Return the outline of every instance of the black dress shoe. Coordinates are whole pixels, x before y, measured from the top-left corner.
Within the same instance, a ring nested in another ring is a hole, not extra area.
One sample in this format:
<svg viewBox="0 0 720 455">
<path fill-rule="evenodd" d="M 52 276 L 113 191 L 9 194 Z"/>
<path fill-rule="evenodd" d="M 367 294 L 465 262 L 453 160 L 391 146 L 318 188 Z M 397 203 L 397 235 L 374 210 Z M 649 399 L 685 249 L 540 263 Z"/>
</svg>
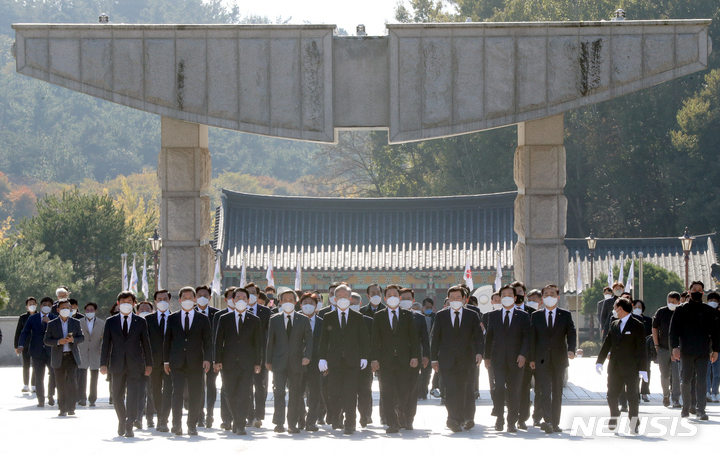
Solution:
<svg viewBox="0 0 720 455">
<path fill-rule="evenodd" d="M 609 430 L 613 431 L 614 430 L 617 428 L 617 418 L 611 418 L 608 423 L 608 426 Z"/>
<path fill-rule="evenodd" d="M 75 416 L 76 414 L 75 415 L 75 410 L 69 410 L 68 412 L 67 410 L 67 415 L 70 416 Z"/>
<path fill-rule="evenodd" d="M 414 430 L 413 424 L 411 423 L 406 423 L 405 430 L 411 431 Z"/>
<path fill-rule="evenodd" d="M 80 400 L 78 403 L 79 406 L 86 406 L 87 404 L 88 403 L 84 400 Z"/>
<path fill-rule="evenodd" d="M 367 423 L 368 425 L 373 423 L 372 417 L 368 417 L 367 419 Z"/>
<path fill-rule="evenodd" d="M 343 429 L 343 426 L 339 424 L 335 423 L 332 424 L 332 429 L 335 430 Z"/>
<path fill-rule="evenodd" d="M 521 421 L 519 421 L 517 425 L 517 427 L 518 429 L 527 430 L 528 427 L 527 426 L 525 422 Z"/>
<path fill-rule="evenodd" d="M 386 428 L 386 434 L 399 433 L 399 428 L 397 427 L 391 427 L 393 426 Z"/>
<path fill-rule="evenodd" d="M 313 431 L 311 432 L 319 431 L 319 428 L 315 425 L 310 424 L 306 424 L 306 428 L 305 426 L 306 431 Z"/>
<path fill-rule="evenodd" d="M 517 429 L 514 423 L 508 423 L 507 431 L 510 433 L 516 433 L 517 431 Z"/>
<path fill-rule="evenodd" d="M 561 433 L 564 431 L 557 425 L 553 425 L 552 428 L 553 432 L 556 433 Z"/>
<path fill-rule="evenodd" d="M 289 426 L 287 431 L 291 434 L 299 434 L 300 432 L 300 430 L 295 426 Z"/>
<path fill-rule="evenodd" d="M 704 412 L 699 412 L 697 416 L 699 420 L 704 421 L 710 420 L 709 419 L 708 415 Z"/>
<path fill-rule="evenodd" d="M 196 427 L 193 427 L 188 429 L 188 435 L 194 436 L 198 435 L 198 432 Z"/>
<path fill-rule="evenodd" d="M 232 428 L 230 424 L 224 422 L 220 424 L 220 428 L 224 430 L 232 430 Z"/>
<path fill-rule="evenodd" d="M 475 427 L 475 422 L 471 420 L 470 420 L 466 422 L 465 423 L 463 427 L 463 428 L 468 431 Z"/>
<path fill-rule="evenodd" d="M 118 428 L 118 436 L 124 436 L 125 434 L 125 426 L 124 421 L 123 423 L 119 423 Z"/>
<path fill-rule="evenodd" d="M 134 432 L 132 428 L 130 428 L 125 430 L 125 437 L 129 438 L 134 437 Z"/>
<path fill-rule="evenodd" d="M 625 406 L 622 406 L 620 411 L 623 412 L 628 412 L 628 408 L 627 405 L 623 405 Z"/>
<path fill-rule="evenodd" d="M 461 425 L 457 422 L 453 421 L 448 421 L 447 424 L 448 427 L 452 432 L 457 433 L 461 432 L 463 430 L 462 429 Z"/>
<path fill-rule="evenodd" d="M 540 428 L 548 434 L 552 434 L 553 433 L 553 429 L 551 424 L 547 422 L 543 422 L 545 423 L 541 423 Z"/>
<path fill-rule="evenodd" d="M 39 403 L 38 402 L 37 407 L 42 408 L 44 408 L 45 404 L 44 406 L 44 403 Z"/>
<path fill-rule="evenodd" d="M 380 423 L 381 425 L 385 425 L 387 424 L 385 418 L 383 417 L 381 417 Z"/>
<path fill-rule="evenodd" d="M 205 419 L 205 427 L 208 428 L 212 428 L 214 421 L 213 417 L 209 416 Z"/>
<path fill-rule="evenodd" d="M 541 425 L 541 421 L 539 420 L 535 420 L 534 418 L 533 422 L 533 426 L 536 427 L 540 427 Z"/>
<path fill-rule="evenodd" d="M 343 429 L 343 434 L 347 435 L 351 435 L 354 434 L 355 429 L 352 427 L 347 427 Z"/>
<path fill-rule="evenodd" d="M 668 397 L 663 397 L 663 406 L 665 407 L 669 407 L 670 405 L 670 398 Z"/>
<path fill-rule="evenodd" d="M 156 429 L 159 432 L 165 433 L 169 432 L 169 429 L 167 425 L 163 424 L 159 424 Z"/>
<path fill-rule="evenodd" d="M 183 434 L 182 428 L 180 427 L 173 427 L 171 430 L 174 434 L 178 436 L 182 436 Z"/>
<path fill-rule="evenodd" d="M 274 429 L 274 432 L 279 433 L 284 433 L 285 431 L 284 426 L 282 425 L 276 425 Z"/>
<path fill-rule="evenodd" d="M 495 424 L 495 430 L 498 431 L 503 431 L 504 425 L 504 420 L 501 418 L 503 417 L 498 417 Z"/>
<path fill-rule="evenodd" d="M 697 413 L 696 408 L 695 406 L 691 406 L 689 410 L 689 413 L 695 415 Z"/>
<path fill-rule="evenodd" d="M 151 420 L 147 420 L 147 428 L 154 428 L 155 426 L 154 420 L 150 419 Z"/>
<path fill-rule="evenodd" d="M 204 417 L 200 417 L 197 422 L 197 427 L 204 427 L 205 425 L 205 419 Z"/>
<path fill-rule="evenodd" d="M 137 429 L 142 429 L 142 424 L 139 420 L 135 420 L 133 423 L 133 426 Z"/>
<path fill-rule="evenodd" d="M 113 403 L 113 399 L 111 396 L 109 399 L 109 404 L 112 405 Z"/>
<path fill-rule="evenodd" d="M 67 416 L 67 412 L 63 411 L 59 412 L 58 416 L 60 417 L 64 417 Z"/>
<path fill-rule="evenodd" d="M 95 403 L 96 402 L 90 402 L 89 405 L 90 407 L 94 407 L 96 406 Z"/>
<path fill-rule="evenodd" d="M 325 425 L 326 423 L 324 418 L 319 418 L 317 421 L 317 425 Z"/>
<path fill-rule="evenodd" d="M 682 405 L 677 400 L 672 402 L 672 408 L 682 408 Z"/>
<path fill-rule="evenodd" d="M 238 428 L 233 432 L 237 435 L 243 435 L 241 436 L 247 435 L 247 433 L 245 429 L 243 428 Z"/>
<path fill-rule="evenodd" d="M 366 428 L 367 426 L 367 419 L 365 417 L 361 417 L 359 420 L 359 423 L 362 428 Z"/>
<path fill-rule="evenodd" d="M 52 395 L 48 399 L 48 405 L 50 406 L 54 406 L 55 404 L 55 400 Z"/>
</svg>

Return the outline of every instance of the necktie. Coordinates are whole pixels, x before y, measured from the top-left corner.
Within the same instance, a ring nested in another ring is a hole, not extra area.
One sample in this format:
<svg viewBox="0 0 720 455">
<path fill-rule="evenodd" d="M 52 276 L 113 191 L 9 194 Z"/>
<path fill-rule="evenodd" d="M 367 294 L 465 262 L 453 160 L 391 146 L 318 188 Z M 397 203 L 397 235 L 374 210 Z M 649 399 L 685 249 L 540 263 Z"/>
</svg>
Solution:
<svg viewBox="0 0 720 455">
<path fill-rule="evenodd" d="M 247 309 L 250 314 L 254 314 L 254 310 L 253 308 L 249 308 Z"/>
<path fill-rule="evenodd" d="M 238 313 L 236 322 L 238 335 L 240 334 L 240 330 L 242 325 L 242 316 L 239 314 Z"/>
<path fill-rule="evenodd" d="M 186 312 L 185 317 L 185 330 L 186 334 L 190 329 L 190 325 L 189 312 Z"/>
<path fill-rule="evenodd" d="M 288 315 L 287 317 L 286 332 L 288 338 L 290 338 L 290 336 L 292 329 L 292 322 L 291 315 Z"/>
<path fill-rule="evenodd" d="M 397 326 L 397 314 L 396 310 L 393 310 L 392 313 L 393 313 L 392 320 L 392 329 L 395 330 Z"/>
<path fill-rule="evenodd" d="M 454 329 L 458 330 L 460 326 L 460 322 L 459 318 L 460 316 L 460 312 L 458 311 L 456 311 L 454 312 L 455 316 L 453 327 Z"/>
<path fill-rule="evenodd" d="M 128 316 L 124 316 L 123 327 L 123 334 L 126 338 L 128 334 Z"/>
<path fill-rule="evenodd" d="M 505 310 L 504 325 L 505 329 L 509 328 L 510 323 L 509 312 L 510 311 Z"/>
<path fill-rule="evenodd" d="M 341 328 L 344 329 L 346 326 L 346 314 L 345 312 L 341 312 L 342 316 L 341 324 Z"/>
<path fill-rule="evenodd" d="M 553 326 L 553 313 L 551 310 L 548 315 L 548 328 L 552 328 Z"/>
<path fill-rule="evenodd" d="M 165 318 L 165 314 L 163 313 L 161 314 L 160 329 L 164 336 L 165 332 L 165 327 L 166 323 Z"/>
</svg>

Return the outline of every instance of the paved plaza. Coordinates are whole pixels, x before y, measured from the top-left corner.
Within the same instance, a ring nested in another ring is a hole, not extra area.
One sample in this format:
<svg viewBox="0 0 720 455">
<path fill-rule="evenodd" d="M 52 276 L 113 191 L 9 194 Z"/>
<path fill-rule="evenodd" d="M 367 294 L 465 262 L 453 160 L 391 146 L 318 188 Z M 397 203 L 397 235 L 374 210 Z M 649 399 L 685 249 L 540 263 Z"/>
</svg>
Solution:
<svg viewBox="0 0 720 455">
<path fill-rule="evenodd" d="M 377 380 L 374 384 L 374 423 L 347 437 L 325 425 L 319 432 L 294 435 L 274 433 L 272 423 L 272 393 L 268 398 L 268 413 L 261 429 L 249 429 L 249 435 L 241 437 L 216 428 L 208 429 L 200 428 L 198 436 L 175 436 L 146 429 L 135 431 L 136 438 L 126 439 L 116 435 L 117 422 L 115 414 L 107 399 L 107 384 L 101 375 L 97 408 L 79 408 L 75 417 L 58 418 L 57 406 L 39 409 L 34 395 L 21 393 L 21 369 L 17 367 L 0 368 L 0 383 L 3 387 L 0 397 L 0 420 L 4 454 L 16 449 L 37 453 L 46 452 L 46 442 L 73 439 L 81 451 L 100 447 L 104 454 L 127 453 L 128 449 L 146 451 L 166 450 L 176 454 L 192 453 L 200 449 L 205 453 L 282 453 L 289 451 L 304 453 L 334 453 L 340 451 L 378 455 L 395 455 L 404 453 L 449 455 L 457 451 L 526 450 L 529 442 L 543 453 L 572 450 L 588 453 L 605 453 L 609 450 L 646 450 L 650 447 L 660 449 L 662 453 L 709 444 L 720 427 L 720 404 L 708 403 L 709 422 L 700 422 L 695 419 L 679 420 L 679 411 L 662 407 L 658 366 L 653 365 L 651 384 L 651 402 L 640 405 L 641 435 L 595 431 L 593 425 L 603 427 L 609 413 L 604 398 L 606 375 L 600 376 L 595 373 L 594 358 L 581 358 L 571 361 L 561 424 L 564 433 L 547 435 L 536 427 L 513 434 L 494 431 L 485 368 L 481 374 L 481 398 L 477 401 L 476 428 L 454 435 L 445 425 L 446 413 L 438 398 L 419 402 L 414 431 L 402 431 L 395 435 L 387 435 L 379 424 Z M 662 443 L 662 447 L 654 444 L 640 446 L 640 442 Z M 579 426 L 580 418 L 586 427 Z"/>
</svg>

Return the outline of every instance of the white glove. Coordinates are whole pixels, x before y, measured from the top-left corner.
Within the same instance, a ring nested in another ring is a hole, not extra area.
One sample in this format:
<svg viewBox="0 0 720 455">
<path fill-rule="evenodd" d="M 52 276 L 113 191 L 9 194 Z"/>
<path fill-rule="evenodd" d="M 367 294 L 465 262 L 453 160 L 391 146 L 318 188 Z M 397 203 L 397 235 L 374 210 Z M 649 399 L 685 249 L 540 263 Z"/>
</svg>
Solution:
<svg viewBox="0 0 720 455">
<path fill-rule="evenodd" d="M 323 359 L 322 358 L 319 362 L 318 367 L 320 372 L 324 372 L 328 370 L 327 361 Z"/>
<path fill-rule="evenodd" d="M 367 367 L 367 360 L 365 359 L 361 359 L 360 364 L 361 371 Z"/>
<path fill-rule="evenodd" d="M 647 383 L 649 382 L 648 375 L 649 374 L 645 371 L 640 371 L 639 373 L 639 377 L 642 378 L 643 381 Z"/>
<path fill-rule="evenodd" d="M 599 363 L 596 363 L 596 370 L 598 374 L 602 374 L 603 370 L 603 364 Z"/>
</svg>

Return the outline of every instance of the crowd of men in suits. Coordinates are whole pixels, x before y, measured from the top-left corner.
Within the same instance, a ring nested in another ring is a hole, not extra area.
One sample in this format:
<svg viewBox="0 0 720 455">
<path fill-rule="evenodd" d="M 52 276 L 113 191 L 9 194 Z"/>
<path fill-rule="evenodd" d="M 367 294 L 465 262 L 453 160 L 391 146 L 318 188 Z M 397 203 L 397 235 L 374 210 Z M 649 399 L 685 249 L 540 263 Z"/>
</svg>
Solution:
<svg viewBox="0 0 720 455">
<path fill-rule="evenodd" d="M 479 369 L 483 362 L 488 372 L 496 431 L 527 430 L 527 420 L 547 433 L 559 432 L 565 373 L 576 352 L 577 333 L 570 312 L 558 307 L 559 289 L 553 284 L 529 292 L 520 281 L 504 286 L 490 298 L 494 309 L 483 314 L 466 285 L 451 286 L 441 310 L 435 312 L 432 299 L 417 303 L 413 289 L 373 284 L 365 289 L 368 304 L 344 282 L 330 284 L 326 308 L 318 291 L 305 292 L 267 287 L 263 293 L 255 283 L 224 290 L 225 309 L 210 307 L 211 289 L 207 286 L 183 287 L 176 296 L 182 309 L 170 312 L 171 293 L 163 288 L 155 292 L 152 301 L 138 302 L 134 292 L 121 291 L 107 321 L 96 316 L 98 305 L 89 301 L 80 314 L 66 287 L 57 289 L 57 300 L 42 298 L 39 312 L 34 297 L 26 299 L 27 313 L 19 319 L 15 348 L 23 355 L 25 387 L 33 383 L 39 407 L 45 406 L 45 369 L 49 369 L 48 402 L 52 407 L 56 389 L 60 416 L 75 415 L 76 405 L 96 405 L 98 373 L 109 376 L 111 400 L 118 418 L 118 435 L 131 438 L 144 421 L 159 432 L 183 435 L 183 409 L 187 409 L 185 426 L 188 435 L 196 435 L 199 427 L 213 428 L 218 395 L 217 376 L 223 378 L 220 393 L 220 428 L 241 435 L 264 424 L 269 372 L 273 372 L 274 432 L 318 431 L 322 424 L 352 435 L 359 423 L 362 428 L 372 423 L 372 382 L 377 375 L 380 392 L 379 412 L 387 433 L 413 430 L 418 399 L 427 398 L 431 369 L 447 412 L 447 427 L 455 433 L 474 428 Z M 599 373 L 609 355 L 607 398 L 614 427 L 620 414 L 619 403 L 627 405 L 629 418 L 637 417 L 640 395 L 639 380 L 649 381 L 648 342 L 655 344 L 667 406 L 678 402 L 681 388 L 683 418 L 692 413 L 705 420 L 706 373 L 716 363 L 720 340 L 717 305 L 720 297 L 713 292 L 703 304 L 704 284 L 694 281 L 684 304 L 674 303 L 674 292 L 652 320 L 632 311 L 645 305 L 622 294 L 622 283 L 607 289 L 606 298 L 597 305 L 605 340 L 596 364 Z M 531 415 L 530 386 L 535 377 L 535 404 Z M 29 364 L 33 370 L 34 383 L 29 379 Z M 90 394 L 86 389 L 90 370 Z M 651 333 L 646 340 L 647 320 Z"/>
</svg>

